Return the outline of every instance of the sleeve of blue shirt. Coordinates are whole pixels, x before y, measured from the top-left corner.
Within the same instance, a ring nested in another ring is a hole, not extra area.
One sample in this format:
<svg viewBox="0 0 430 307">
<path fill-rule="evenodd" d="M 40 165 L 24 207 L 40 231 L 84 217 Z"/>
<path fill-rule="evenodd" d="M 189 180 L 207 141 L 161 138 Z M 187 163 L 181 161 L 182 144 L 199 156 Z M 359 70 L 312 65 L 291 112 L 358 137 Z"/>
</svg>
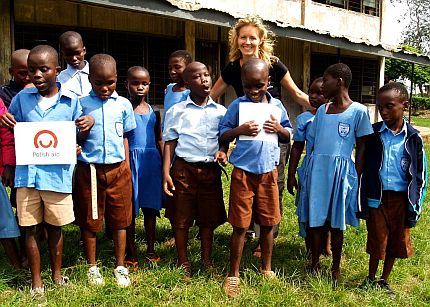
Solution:
<svg viewBox="0 0 430 307">
<path fill-rule="evenodd" d="M 287 129 L 291 136 L 292 130 L 292 126 L 290 121 L 286 110 L 282 103 L 281 103 L 277 106 L 280 107 L 282 111 L 280 124 L 281 124 L 282 127 Z M 279 142 L 282 143 L 289 143 L 289 139 L 288 141 L 280 139 L 279 138 Z"/>
<path fill-rule="evenodd" d="M 136 123 L 133 110 L 131 103 L 127 100 L 125 102 L 124 100 L 125 109 L 123 119 L 123 126 L 124 132 L 128 132 L 136 128 Z"/>
<path fill-rule="evenodd" d="M 73 120 L 75 120 L 81 116 L 83 115 L 82 112 L 82 108 L 80 103 L 78 97 L 76 97 L 72 99 L 72 102 L 75 106 L 73 116 Z"/>
<path fill-rule="evenodd" d="M 293 138 L 294 141 L 303 142 L 306 140 L 306 127 L 303 117 L 299 116 L 298 115 L 296 123 L 296 127 Z"/>
<path fill-rule="evenodd" d="M 228 108 L 224 116 L 220 122 L 219 127 L 219 135 L 221 136 L 226 132 L 237 127 L 238 126 L 239 118 L 239 104 L 238 100 L 234 100 Z"/>
<path fill-rule="evenodd" d="M 165 115 L 164 129 L 163 134 L 164 141 L 170 141 L 178 139 L 179 137 L 178 127 L 179 123 L 179 115 L 177 111 L 176 113 L 177 106 L 175 105 L 168 110 Z"/>
<path fill-rule="evenodd" d="M 363 110 L 359 109 L 358 119 L 356 125 L 356 130 L 355 134 L 357 138 L 360 137 L 374 133 L 370 122 L 370 118 L 369 114 L 367 110 Z"/>
<path fill-rule="evenodd" d="M 23 119 L 21 109 L 21 94 L 20 96 L 19 94 L 14 97 L 13 98 L 9 107 L 8 112 L 13 115 L 16 121 L 19 122 L 23 121 Z"/>
</svg>

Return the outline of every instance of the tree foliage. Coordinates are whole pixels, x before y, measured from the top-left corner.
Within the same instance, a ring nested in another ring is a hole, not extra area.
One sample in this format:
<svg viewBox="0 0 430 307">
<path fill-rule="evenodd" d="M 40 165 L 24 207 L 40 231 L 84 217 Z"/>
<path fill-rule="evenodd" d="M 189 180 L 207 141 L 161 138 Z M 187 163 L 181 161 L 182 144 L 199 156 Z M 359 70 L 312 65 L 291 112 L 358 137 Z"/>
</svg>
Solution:
<svg viewBox="0 0 430 307">
<path fill-rule="evenodd" d="M 403 33 L 403 37 L 404 43 L 415 47 L 427 54 L 430 54 L 430 0 L 396 0 L 406 3 L 408 7 L 409 22 L 405 29 Z"/>
</svg>

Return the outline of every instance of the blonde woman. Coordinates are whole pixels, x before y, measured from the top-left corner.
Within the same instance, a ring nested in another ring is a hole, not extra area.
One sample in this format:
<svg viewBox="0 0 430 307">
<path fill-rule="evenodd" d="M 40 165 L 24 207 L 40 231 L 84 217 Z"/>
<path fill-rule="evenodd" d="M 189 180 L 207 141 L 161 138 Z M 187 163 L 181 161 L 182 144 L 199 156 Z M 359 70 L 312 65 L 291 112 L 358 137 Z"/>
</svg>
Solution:
<svg viewBox="0 0 430 307">
<path fill-rule="evenodd" d="M 287 91 L 292 97 L 294 101 L 308 109 L 311 109 L 309 101 L 308 95 L 301 91 L 294 82 L 286 66 L 278 58 L 273 55 L 274 41 L 274 34 L 267 29 L 263 24 L 260 18 L 253 16 L 248 16 L 239 20 L 229 32 L 229 47 L 230 45 L 229 58 L 230 61 L 221 73 L 221 75 L 211 90 L 211 97 L 215 100 L 224 93 L 229 86 L 233 86 L 237 96 L 240 97 L 244 95 L 241 77 L 241 66 L 251 58 L 259 58 L 265 61 L 269 67 L 270 85 L 268 91 L 272 96 L 281 100 L 281 88 Z M 290 144 L 280 144 L 281 151 L 279 164 L 277 168 L 278 174 L 279 202 L 282 210 L 282 197 L 285 184 L 285 168 L 289 154 Z M 253 251 L 253 255 L 257 257 L 261 257 L 261 250 L 259 244 Z M 274 227 L 274 238 L 278 235 L 278 227 Z M 250 230 L 256 228 L 252 224 Z"/>
</svg>

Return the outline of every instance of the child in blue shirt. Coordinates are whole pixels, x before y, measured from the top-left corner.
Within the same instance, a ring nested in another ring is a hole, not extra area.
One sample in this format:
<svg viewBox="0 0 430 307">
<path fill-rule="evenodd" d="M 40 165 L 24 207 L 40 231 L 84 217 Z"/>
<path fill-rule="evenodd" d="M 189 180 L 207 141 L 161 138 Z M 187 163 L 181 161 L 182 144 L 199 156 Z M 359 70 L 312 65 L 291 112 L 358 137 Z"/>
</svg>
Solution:
<svg viewBox="0 0 430 307">
<path fill-rule="evenodd" d="M 75 93 L 79 97 L 88 95 L 91 90 L 91 85 L 88 78 L 89 72 L 89 66 L 87 61 L 85 61 L 86 49 L 83 43 L 82 37 L 79 33 L 72 31 L 67 31 L 62 34 L 59 39 L 60 51 L 63 58 L 67 64 L 67 68 L 59 73 L 57 80 L 62 84 L 62 87 Z"/>
<path fill-rule="evenodd" d="M 43 221 L 48 234 L 48 244 L 52 273 L 52 278 L 55 284 L 64 285 L 68 283 L 68 278 L 61 275 L 61 266 L 63 243 L 63 238 L 61 226 L 71 223 L 74 219 L 72 196 L 72 176 L 74 165 L 17 165 L 15 173 L 15 186 L 17 190 L 17 208 L 19 224 L 26 227 L 26 246 L 32 278 L 32 284 L 31 295 L 37 300 L 46 300 L 40 273 L 40 239 Z M 80 130 L 80 138 L 84 137 L 90 130 L 94 122 L 90 116 L 81 116 L 81 109 L 76 94 L 62 89 L 56 80 L 60 68 L 58 64 L 58 55 L 55 49 L 46 45 L 38 45 L 31 50 L 28 57 L 28 68 L 30 80 L 36 87 L 23 90 L 14 97 L 8 112 L 1 117 L 1 125 L 12 128 L 18 122 L 63 121 L 75 120 L 77 126 Z"/>
<path fill-rule="evenodd" d="M 134 129 L 136 125 L 131 104 L 127 99 L 120 96 L 115 92 L 117 79 L 115 60 L 108 54 L 96 54 L 90 60 L 90 81 L 93 89 L 88 96 L 80 98 L 83 114 L 90 115 L 95 118 L 95 124 L 85 140 L 81 143 L 82 149 L 75 172 L 75 186 L 73 192 L 74 207 L 77 224 L 83 229 L 83 238 L 86 257 L 89 264 L 88 279 L 89 283 L 97 285 L 103 284 L 104 280 L 96 264 L 96 232 L 101 231 L 104 217 L 107 225 L 113 232 L 116 266 L 114 273 L 118 287 L 129 287 L 130 281 L 127 270 L 124 266 L 126 235 L 126 228 L 131 224 L 132 216 L 132 197 L 131 174 L 128 156 L 128 144 L 127 139 L 123 137 L 125 133 Z"/>
<path fill-rule="evenodd" d="M 308 196 L 302 206 L 301 222 L 307 223 L 311 246 L 311 270 L 318 272 L 320 268 L 319 260 L 321 248 L 321 235 L 327 225 L 330 230 L 333 262 L 331 267 L 333 283 L 336 284 L 340 278 L 340 265 L 343 242 L 343 234 L 347 224 L 357 227 L 359 222 L 356 216 L 358 209 L 358 180 L 361 174 L 363 164 L 364 144 L 365 136 L 372 132 L 367 108 L 363 105 L 350 99 L 348 90 L 352 77 L 351 69 L 341 62 L 330 66 L 325 70 L 323 77 L 323 95 L 332 102 L 323 105 L 318 109 L 309 133 L 314 136 L 314 144 L 312 153 L 309 159 L 306 174 L 306 187 Z M 351 157 L 355 145 L 355 164 Z"/>
<path fill-rule="evenodd" d="M 146 260 L 152 262 L 157 262 L 161 259 L 155 254 L 155 245 L 156 217 L 159 216 L 163 201 L 162 180 L 162 152 L 164 145 L 162 138 L 160 112 L 148 104 L 146 100 L 150 85 L 150 76 L 148 71 L 144 67 L 138 66 L 134 66 L 128 69 L 126 85 L 134 112 L 135 119 L 137 124 L 136 128 L 127 134 L 129 145 L 130 163 L 132 175 L 133 189 L 133 218 L 132 223 L 127 229 L 127 238 L 126 265 L 137 270 L 138 264 L 137 252 L 135 244 L 135 218 L 141 209 L 144 215 L 144 225 L 147 245 Z"/>
<path fill-rule="evenodd" d="M 302 205 L 307 195 L 305 183 L 306 181 L 305 176 L 307 163 L 313 149 L 313 137 L 309 131 L 315 116 L 316 110 L 323 104 L 327 102 L 322 90 L 323 78 L 319 77 L 314 80 L 310 86 L 308 95 L 309 95 L 310 104 L 314 109 L 310 111 L 307 111 L 299 115 L 296 120 L 296 128 L 293 137 L 294 142 L 292 146 L 288 171 L 287 188 L 290 194 L 294 196 L 294 187 L 297 191 L 296 202 L 296 215 L 298 216 L 299 226 L 299 235 L 305 238 L 305 240 L 307 255 L 310 256 L 310 243 L 309 236 L 306 235 L 307 224 L 302 222 Z M 323 245 L 322 252 L 326 255 L 330 255 L 330 246 L 329 233 L 328 229 L 322 233 Z M 305 146 L 306 141 L 306 154 L 299 168 L 297 168 Z M 297 171 L 299 183 L 296 179 L 296 170 Z"/>
<path fill-rule="evenodd" d="M 169 57 L 168 71 L 173 83 L 168 84 L 165 91 L 164 104 L 163 127 L 164 129 L 164 125 L 165 115 L 170 108 L 174 105 L 180 102 L 185 101 L 190 91 L 185 85 L 183 78 L 183 72 L 187 65 L 192 62 L 192 56 L 188 51 L 184 50 L 178 50 L 173 52 Z"/>
<path fill-rule="evenodd" d="M 170 197 L 169 215 L 173 220 L 174 234 L 178 257 L 177 267 L 183 267 L 187 278 L 191 276 L 191 265 L 188 259 L 187 246 L 189 228 L 195 223 L 199 228 L 201 240 L 201 260 L 203 265 L 208 268 L 213 267 L 212 252 L 213 235 L 215 228 L 224 223 L 226 219 L 223 196 L 221 177 L 221 168 L 218 163 L 227 164 L 226 147 L 218 144 L 218 125 L 225 112 L 225 108 L 212 100 L 209 95 L 212 84 L 210 75 L 205 65 L 198 62 L 188 64 L 183 76 L 190 93 L 186 100 L 173 106 L 166 114 L 166 124 L 163 135 L 165 141 L 163 161 L 163 190 Z"/>
<path fill-rule="evenodd" d="M 233 227 L 230 254 L 230 270 L 224 284 L 224 289 L 227 295 L 233 297 L 239 295 L 239 270 L 246 231 L 250 224 L 252 215 L 260 226 L 260 238 L 262 254 L 262 260 L 261 273 L 267 277 L 276 277 L 271 268 L 271 260 L 273 245 L 273 226 L 279 223 L 281 219 L 277 183 L 277 170 L 276 166 L 279 162 L 279 145 L 274 143 L 256 140 L 239 140 L 239 135 L 256 136 L 261 128 L 252 120 L 239 126 L 239 105 L 245 103 L 268 103 L 281 109 L 281 118 L 279 123 L 273 116 L 265 122 L 262 128 L 267 133 L 276 133 L 281 142 L 289 142 L 291 125 L 286 111 L 281 101 L 270 96 L 267 90 L 269 83 L 269 70 L 267 65 L 262 59 L 251 59 L 242 65 L 242 80 L 245 96 L 238 98 L 232 102 L 220 124 L 220 142 L 230 142 L 236 139 L 236 146 L 230 157 L 230 162 L 235 166 L 231 176 L 230 196 L 228 220 Z"/>
<path fill-rule="evenodd" d="M 367 228 L 368 234 L 366 251 L 370 254 L 368 276 L 362 286 L 372 286 L 377 285 L 393 296 L 394 293 L 389 284 L 388 279 L 393 267 L 396 258 L 407 258 L 412 256 L 413 252 L 410 233 L 410 228 L 415 226 L 421 214 L 426 189 L 427 173 L 427 165 L 423 142 L 417 130 L 404 120 L 403 115 L 408 106 L 408 94 L 404 85 L 396 82 L 390 82 L 379 89 L 377 96 L 377 106 L 383 121 L 373 124 L 373 133 L 366 141 L 365 162 L 361 184 L 361 200 L 362 210 L 367 216 Z M 375 278 L 380 259 L 384 261 L 382 274 L 380 279 L 376 281 Z"/>
</svg>

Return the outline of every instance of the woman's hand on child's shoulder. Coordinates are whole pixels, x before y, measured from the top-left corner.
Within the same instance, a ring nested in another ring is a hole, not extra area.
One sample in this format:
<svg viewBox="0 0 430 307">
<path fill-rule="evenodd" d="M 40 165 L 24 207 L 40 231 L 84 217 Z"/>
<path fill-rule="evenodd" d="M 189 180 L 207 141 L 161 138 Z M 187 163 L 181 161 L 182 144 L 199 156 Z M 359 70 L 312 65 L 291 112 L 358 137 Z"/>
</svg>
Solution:
<svg viewBox="0 0 430 307">
<path fill-rule="evenodd" d="M 13 115 L 7 112 L 0 116 L 0 126 L 7 128 L 12 128 L 15 126 L 16 122 L 16 121 Z"/>
</svg>

